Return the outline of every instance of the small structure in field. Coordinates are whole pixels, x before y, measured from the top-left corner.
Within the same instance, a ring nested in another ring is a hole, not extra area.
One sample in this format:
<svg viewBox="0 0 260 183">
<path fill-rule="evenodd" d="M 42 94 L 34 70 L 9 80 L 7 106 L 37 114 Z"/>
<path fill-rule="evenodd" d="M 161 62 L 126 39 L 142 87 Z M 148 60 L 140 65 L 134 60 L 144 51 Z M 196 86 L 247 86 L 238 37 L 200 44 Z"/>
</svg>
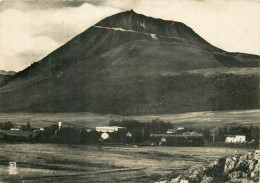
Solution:
<svg viewBox="0 0 260 183">
<path fill-rule="evenodd" d="M 106 133 L 102 133 L 101 136 L 101 138 L 105 140 L 109 138 L 109 134 L 105 132 Z"/>
<path fill-rule="evenodd" d="M 165 137 L 163 137 L 162 139 L 161 137 L 161 142 L 166 142 L 167 141 Z"/>
<path fill-rule="evenodd" d="M 131 132 L 127 132 L 126 135 L 126 137 L 130 137 L 131 138 L 132 137 L 132 133 Z"/>
<path fill-rule="evenodd" d="M 13 175 L 17 174 L 17 166 L 16 162 L 9 162 L 9 168 L 8 166 L 9 174 L 9 175 Z"/>
<path fill-rule="evenodd" d="M 225 142 L 228 143 L 241 143 L 246 142 L 246 138 L 245 135 L 227 135 L 225 139 Z"/>
<path fill-rule="evenodd" d="M 107 133 L 107 132 L 111 133 L 120 131 L 121 130 L 125 129 L 125 127 L 113 126 L 105 126 L 101 127 L 96 127 L 96 131 L 99 132 Z"/>
</svg>

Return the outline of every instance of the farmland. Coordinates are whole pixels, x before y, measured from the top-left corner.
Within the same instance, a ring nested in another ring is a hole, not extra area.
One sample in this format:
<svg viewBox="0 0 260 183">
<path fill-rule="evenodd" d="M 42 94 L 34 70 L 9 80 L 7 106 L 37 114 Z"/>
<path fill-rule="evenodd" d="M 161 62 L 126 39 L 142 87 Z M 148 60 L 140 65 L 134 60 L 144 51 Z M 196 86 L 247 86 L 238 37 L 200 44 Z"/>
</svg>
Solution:
<svg viewBox="0 0 260 183">
<path fill-rule="evenodd" d="M 155 147 L 149 146 L 141 147 L 125 146 L 95 146 L 75 145 L 53 144 L 26 144 L 0 144 L 0 182 L 7 183 L 15 183 L 19 182 L 32 183 L 48 183 L 57 182 L 66 183 L 73 182 L 77 183 L 92 182 L 153 182 L 162 176 L 172 173 L 179 174 L 193 165 L 197 163 L 205 163 L 224 156 L 230 156 L 237 153 L 245 154 L 249 149 L 231 149 L 220 147 L 165 147 L 159 146 Z M 210 111 L 185 113 L 181 114 L 148 115 L 130 116 L 102 115 L 90 113 L 58 113 L 54 114 L 42 113 L 37 114 L 29 113 L 5 113 L 0 115 L 1 122 L 10 121 L 15 125 L 25 125 L 28 120 L 33 128 L 48 126 L 56 123 L 61 120 L 64 125 L 68 125 L 83 128 L 92 128 L 107 125 L 110 120 L 134 119 L 142 122 L 157 119 L 170 122 L 184 126 L 188 125 L 199 128 L 208 127 L 215 127 L 224 125 L 245 126 L 260 126 L 260 110 L 238 110 L 236 111 L 220 111 L 216 112 Z M 17 174 L 13 175 L 9 175 L 8 166 L 9 162 L 16 162 L 18 167 Z"/>
<path fill-rule="evenodd" d="M 42 182 L 46 183 L 51 182 L 103 182 L 154 182 L 159 176 L 168 174 L 172 172 L 176 173 L 180 173 L 196 163 L 211 161 L 219 157 L 232 155 L 236 153 L 245 153 L 249 150 L 243 149 L 209 148 L 203 147 L 156 147 L 108 146 L 76 146 L 52 144 L 6 144 L 0 146 L 0 181 L 7 183 L 25 182 L 27 183 Z M 8 175 L 8 162 L 17 162 L 18 169 L 16 175 Z"/>
<path fill-rule="evenodd" d="M 42 127 L 47 126 L 53 124 L 57 124 L 58 121 L 61 121 L 68 125 L 75 126 L 93 128 L 99 126 L 108 125 L 109 120 L 135 119 L 139 121 L 145 121 L 152 120 L 157 118 L 161 120 L 179 124 L 200 127 L 213 127 L 220 126 L 226 124 L 236 125 L 243 126 L 260 126 L 260 110 L 259 109 L 255 110 L 247 110 L 225 111 L 210 111 L 196 112 L 173 114 L 147 115 L 128 116 L 106 115 L 97 114 L 91 113 L 31 113 L 1 113 L 0 116 L 1 121 L 10 121 L 14 124 L 19 125 L 25 125 L 28 120 L 33 127 Z"/>
</svg>

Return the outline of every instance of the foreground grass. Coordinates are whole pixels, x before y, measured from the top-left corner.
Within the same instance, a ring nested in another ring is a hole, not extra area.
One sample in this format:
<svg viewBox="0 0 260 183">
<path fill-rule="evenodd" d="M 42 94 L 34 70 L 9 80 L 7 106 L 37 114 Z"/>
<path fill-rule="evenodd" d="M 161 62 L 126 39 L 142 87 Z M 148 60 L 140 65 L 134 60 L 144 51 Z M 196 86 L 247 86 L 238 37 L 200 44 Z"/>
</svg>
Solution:
<svg viewBox="0 0 260 183">
<path fill-rule="evenodd" d="M 160 175 L 165 175 L 174 172 L 179 174 L 193 165 L 199 162 L 208 162 L 220 157 L 225 156 L 232 155 L 236 153 L 245 153 L 249 150 L 243 149 L 212 148 L 200 147 L 137 147 L 123 146 L 75 146 L 51 144 L 8 144 L 6 145 L 0 145 L 0 181 L 14 183 L 23 181 L 27 183 L 40 182 L 48 183 L 49 182 L 62 182 L 64 183 L 73 182 L 153 182 Z M 16 161 L 18 166 L 18 171 L 16 175 L 8 175 L 8 162 Z"/>
</svg>

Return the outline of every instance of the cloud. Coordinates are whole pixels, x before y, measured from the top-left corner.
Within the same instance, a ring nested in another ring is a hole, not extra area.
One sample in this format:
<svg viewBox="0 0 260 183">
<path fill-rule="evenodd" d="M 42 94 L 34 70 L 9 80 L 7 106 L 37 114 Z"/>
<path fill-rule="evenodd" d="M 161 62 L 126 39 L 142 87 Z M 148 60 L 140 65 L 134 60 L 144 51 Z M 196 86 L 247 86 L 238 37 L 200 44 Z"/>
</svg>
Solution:
<svg viewBox="0 0 260 183">
<path fill-rule="evenodd" d="M 256 54 L 260 55 L 260 5 L 259 0 L 160 0 L 162 1 L 154 0 L 149 0 L 137 1 L 127 0 L 123 1 L 117 0 L 107 1 L 104 5 L 124 9 L 134 9 L 136 12 L 157 18 L 162 18 L 162 19 L 179 21 L 184 23 L 190 27 L 202 37 L 212 44 L 222 49 L 233 52 L 242 52 Z"/>
<path fill-rule="evenodd" d="M 48 0 L 10 0 L 6 1 L 2 0 L 1 10 L 8 9 L 10 8 L 19 10 L 24 11 L 30 10 L 32 9 L 37 10 L 50 9 L 54 9 L 68 7 L 78 7 L 88 1 L 66 1 Z M 94 0 L 93 2 L 95 2 Z"/>
<path fill-rule="evenodd" d="M 115 8 L 107 7 L 100 8 L 90 4 L 85 3 L 78 7 L 68 7 L 56 9 L 50 9 L 38 10 L 27 8 L 28 11 L 23 11 L 18 8 L 8 8 L 0 13 L 0 55 L 0 68 L 6 70 L 13 70 L 18 71 L 24 69 L 33 62 L 38 61 L 34 59 L 36 58 L 40 59 L 63 44 L 101 19 L 118 12 L 119 10 Z M 32 57 L 31 54 L 26 54 L 30 52 L 35 52 Z"/>
</svg>

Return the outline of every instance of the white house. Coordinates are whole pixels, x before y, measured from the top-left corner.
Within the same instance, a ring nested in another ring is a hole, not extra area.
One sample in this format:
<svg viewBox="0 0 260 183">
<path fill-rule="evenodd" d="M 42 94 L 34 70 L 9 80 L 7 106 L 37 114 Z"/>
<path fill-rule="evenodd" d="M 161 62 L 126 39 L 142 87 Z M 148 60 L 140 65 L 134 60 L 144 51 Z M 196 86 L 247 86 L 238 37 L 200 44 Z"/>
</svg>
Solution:
<svg viewBox="0 0 260 183">
<path fill-rule="evenodd" d="M 19 131 L 23 128 L 20 126 L 15 126 L 9 130 L 13 131 Z"/>
<path fill-rule="evenodd" d="M 246 142 L 246 138 L 245 135 L 227 135 L 225 141 L 227 143 L 241 143 Z"/>
<path fill-rule="evenodd" d="M 168 129 L 167 132 L 167 134 L 173 134 L 177 133 L 177 130 L 175 129 Z"/>
<path fill-rule="evenodd" d="M 44 131 L 44 128 L 37 128 L 39 129 L 36 129 L 32 132 L 36 133 L 39 132 Z"/>
<path fill-rule="evenodd" d="M 96 127 L 96 131 L 99 132 L 104 132 L 102 133 L 110 132 L 110 133 L 114 132 L 118 132 L 120 130 L 124 129 L 124 127 L 114 126 L 105 126 L 101 127 Z"/>
<path fill-rule="evenodd" d="M 20 131 L 22 129 L 18 128 L 12 128 L 9 130 L 14 131 Z"/>
<path fill-rule="evenodd" d="M 181 127 L 177 127 L 177 131 L 180 131 L 186 129 L 184 127 L 180 126 Z"/>
</svg>

